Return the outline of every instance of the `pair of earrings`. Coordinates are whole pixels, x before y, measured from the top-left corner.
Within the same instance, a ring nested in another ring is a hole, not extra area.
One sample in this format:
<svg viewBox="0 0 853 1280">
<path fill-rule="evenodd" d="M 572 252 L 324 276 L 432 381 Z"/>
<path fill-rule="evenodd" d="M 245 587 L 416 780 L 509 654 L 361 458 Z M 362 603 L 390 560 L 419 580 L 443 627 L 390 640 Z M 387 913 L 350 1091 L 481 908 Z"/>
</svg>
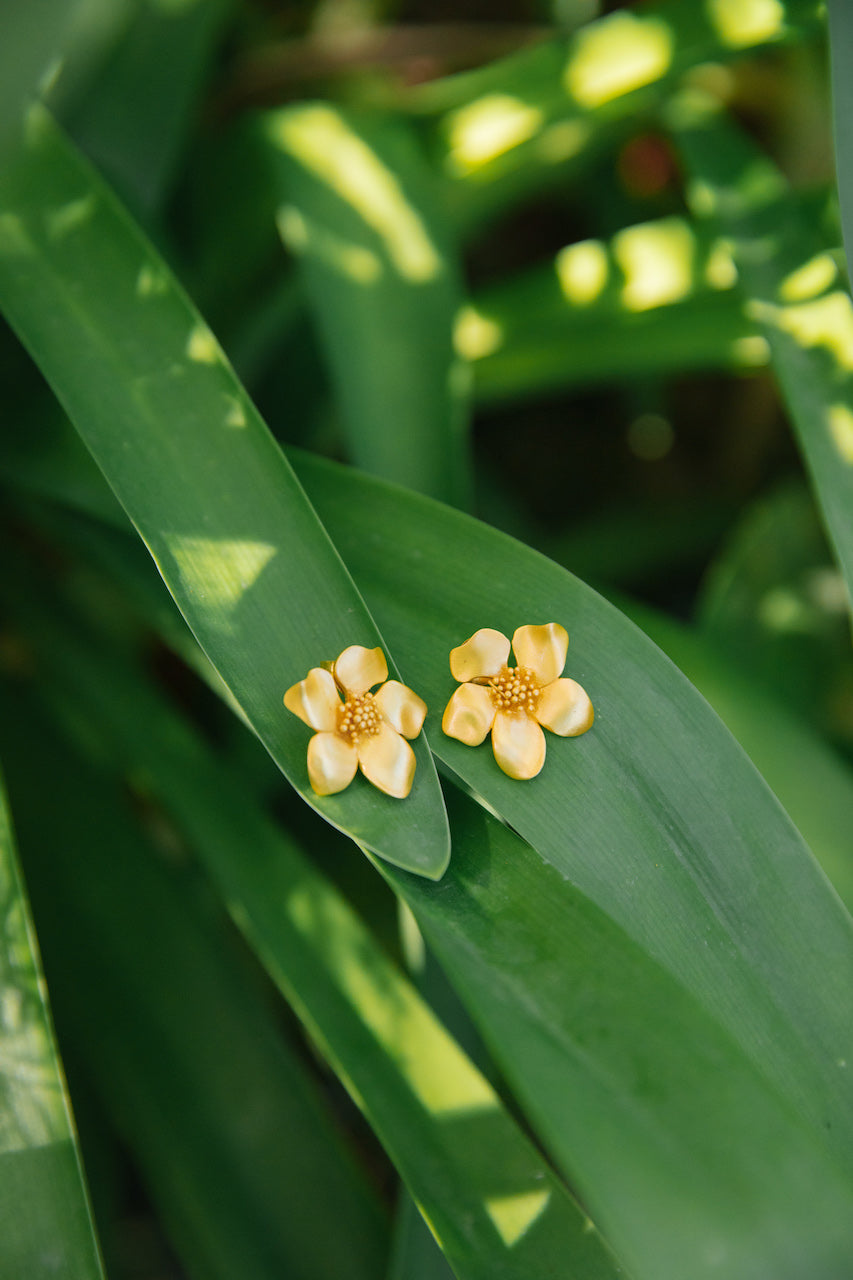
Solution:
<svg viewBox="0 0 853 1280">
<path fill-rule="evenodd" d="M 522 780 L 537 776 L 544 763 L 546 746 L 543 728 L 561 736 L 577 736 L 592 727 L 593 709 L 589 697 L 576 681 L 562 676 L 568 645 L 568 634 L 560 624 L 519 626 L 511 641 L 499 631 L 484 627 L 450 653 L 450 670 L 459 684 L 445 708 L 441 725 L 445 734 L 471 746 L 480 745 L 490 733 L 497 764 L 509 777 Z M 349 786 L 358 768 L 375 787 L 395 798 L 406 798 L 412 787 L 416 760 L 408 740 L 418 737 L 428 708 L 421 698 L 401 682 L 388 679 L 387 663 L 382 650 L 353 645 L 344 650 L 335 661 L 316 668 L 284 694 L 284 706 L 316 731 L 308 745 L 308 775 L 313 790 L 320 795 L 334 794 Z M 508 666 L 511 649 L 516 665 Z"/>
</svg>

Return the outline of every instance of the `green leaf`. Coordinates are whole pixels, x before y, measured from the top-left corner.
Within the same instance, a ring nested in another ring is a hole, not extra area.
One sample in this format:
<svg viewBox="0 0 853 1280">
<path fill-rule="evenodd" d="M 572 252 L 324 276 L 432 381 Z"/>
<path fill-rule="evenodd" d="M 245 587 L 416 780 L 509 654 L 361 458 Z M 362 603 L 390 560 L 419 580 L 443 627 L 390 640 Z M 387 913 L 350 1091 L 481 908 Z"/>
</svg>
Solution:
<svg viewBox="0 0 853 1280">
<path fill-rule="evenodd" d="M 150 214 L 160 207 L 174 176 L 205 73 L 231 7 L 230 0 L 207 0 L 203 3 L 177 4 L 137 4 L 115 40 L 100 53 L 97 67 L 91 70 L 84 88 L 76 94 L 61 113 L 62 122 L 87 155 L 95 161 L 135 207 Z"/>
<path fill-rule="evenodd" d="M 419 656 L 422 689 L 432 711 L 426 725 L 436 754 L 535 848 L 551 871 L 543 873 L 541 911 L 564 884 L 580 891 L 727 1030 L 780 1095 L 810 1124 L 842 1164 L 849 1167 L 851 1116 L 845 1064 L 850 1062 L 851 992 L 847 978 L 853 958 L 850 921 L 775 798 L 702 698 L 645 637 L 584 585 L 533 552 L 469 518 L 307 458 L 298 468 L 367 598 L 400 652 Z M 579 740 L 550 739 L 544 770 L 531 782 L 519 784 L 499 772 L 487 743 L 473 750 L 440 734 L 438 720 L 454 685 L 446 664 L 449 650 L 484 625 L 509 633 L 524 622 L 563 621 L 573 637 L 567 671 L 589 691 L 597 712 L 596 726 Z M 531 889 L 524 902 L 535 910 Z"/>
<path fill-rule="evenodd" d="M 486 402 L 657 374 L 671 374 L 686 369 L 752 367 L 766 363 L 766 344 L 757 334 L 757 326 L 743 315 L 740 298 L 732 289 L 736 272 L 727 246 L 705 234 L 697 234 L 685 219 L 671 217 L 625 228 L 609 241 L 587 240 L 564 247 L 552 261 L 480 291 L 462 314 L 456 328 L 458 349 L 473 362 L 476 398 Z"/>
<path fill-rule="evenodd" d="M 313 316 L 324 344 L 353 461 L 362 468 L 435 497 L 460 503 L 468 494 L 465 418 L 467 379 L 452 350 L 452 328 L 462 297 L 459 267 L 438 213 L 432 176 L 403 122 L 348 112 L 323 102 L 287 108 L 267 116 L 262 126 L 279 200 L 277 220 L 283 239 L 300 260 Z"/>
<path fill-rule="evenodd" d="M 523 607 L 540 620 L 557 614 L 571 624 L 578 657 L 569 667 L 594 694 L 599 715 L 592 732 L 575 742 L 551 739 L 544 772 L 533 784 L 510 784 L 497 772 L 488 747 L 453 756 L 453 767 L 514 824 L 536 833 L 536 852 L 466 806 L 453 805 L 455 862 L 434 896 L 406 877 L 391 878 L 413 906 L 545 1141 L 588 1203 L 606 1237 L 638 1277 L 700 1274 L 725 1252 L 727 1276 L 834 1275 L 845 1252 L 850 1190 L 847 1138 L 850 1117 L 843 1064 L 849 1060 L 850 924 L 761 780 L 696 692 L 637 630 L 562 570 L 476 522 L 372 480 L 303 458 L 298 465 L 388 630 L 435 672 L 434 724 L 453 683 L 441 670 L 457 615 L 502 625 L 502 617 Z M 178 774 L 136 710 L 124 731 L 149 743 L 167 779 Z M 91 716 L 102 674 L 96 658 L 83 705 Z M 367 527 L 380 551 L 375 559 L 362 548 Z M 820 759 L 804 764 L 820 786 Z M 570 767 L 560 765 L 560 750 L 573 753 Z M 429 618 L 416 605 L 429 592 Z M 453 747 L 437 735 L 437 750 Z"/>
<path fill-rule="evenodd" d="M 853 847 L 850 836 L 850 815 L 853 811 L 853 772 L 810 726 L 800 719 L 790 697 L 775 698 L 758 685 L 757 675 L 732 660 L 715 637 L 678 623 L 664 614 L 636 604 L 620 601 L 620 607 L 654 640 L 703 694 L 748 754 L 804 836 L 849 911 L 853 912 Z"/>
<path fill-rule="evenodd" d="M 378 792 L 360 778 L 342 794 L 319 798 L 308 786 L 306 752 L 310 730 L 281 706 L 284 690 L 351 644 L 381 645 L 375 626 L 283 456 L 225 361 L 217 342 L 156 255 L 43 111 L 32 116 L 19 155 L 0 180 L 0 302 L 59 397 L 144 540 L 199 642 L 277 764 L 310 805 L 368 849 L 431 878 L 443 874 L 449 855 L 447 826 L 433 764 L 423 738 L 413 743 L 418 764 L 414 788 L 405 805 Z"/>
<path fill-rule="evenodd" d="M 815 0 L 773 0 L 772 4 L 713 0 L 701 5 L 670 2 L 618 10 L 581 27 L 568 41 L 550 41 L 478 70 L 427 84 L 410 95 L 415 110 L 441 114 L 436 121 L 436 159 L 447 175 L 447 199 L 462 226 L 470 227 L 574 171 L 657 103 L 688 70 L 709 62 L 725 61 L 759 47 L 803 39 L 822 30 L 822 8 Z"/>
<path fill-rule="evenodd" d="M 688 192 L 696 216 L 709 219 L 732 242 L 746 311 L 760 326 L 770 348 L 772 363 L 823 512 L 824 518 L 849 590 L 853 591 L 853 528 L 849 514 L 853 504 L 853 303 L 839 276 L 837 262 L 814 227 L 802 218 L 782 172 L 733 122 L 724 119 L 713 102 L 688 98 L 671 112 L 677 142 L 683 151 L 690 173 Z"/>
<path fill-rule="evenodd" d="M 772 690 L 776 698 L 829 735 L 839 738 L 845 723 L 846 688 L 853 682 L 853 653 L 850 646 L 847 587 L 835 563 L 812 495 L 802 482 L 783 487 L 751 504 L 729 534 L 706 575 L 696 609 L 701 629 L 719 654 L 733 657 L 752 677 L 756 687 Z"/>
<path fill-rule="evenodd" d="M 140 835 L 125 791 L 98 766 L 85 763 L 32 701 L 3 690 L 3 749 L 14 757 L 10 781 L 20 814 L 21 843 L 27 862 L 60 1031 L 94 1084 L 119 1133 L 133 1150 L 153 1199 L 191 1275 L 268 1280 L 290 1273 L 335 1279 L 344 1273 L 372 1280 L 384 1262 L 387 1228 L 365 1176 L 354 1169 L 299 1058 L 282 1038 L 264 991 L 245 974 L 245 963 L 193 875 L 174 858 L 174 840 L 165 850 Z M 165 819 L 137 781 L 136 810 L 148 813 L 151 830 L 163 832 Z M 51 805 L 44 805 L 43 776 L 51 776 Z M 71 718 L 66 729 L 74 738 L 80 727 Z M 336 1231 L 325 1230 L 326 1214 L 334 1217 Z"/>
<path fill-rule="evenodd" d="M 105 765 L 143 778 L 203 862 L 229 911 L 376 1131 L 461 1280 L 543 1280 L 568 1268 L 586 1280 L 613 1280 L 616 1270 L 600 1239 L 545 1162 L 515 1124 L 493 1089 L 378 945 L 343 898 L 246 795 L 233 776 L 150 688 L 137 670 L 126 668 L 90 634 L 77 634 L 67 622 L 60 627 L 20 590 L 10 604 L 28 624 L 26 634 L 40 661 L 39 693 Z"/>
<path fill-rule="evenodd" d="M 2 913 L 2 945 L 0 949 L 0 1210 L 0 1270 L 5 1276 L 41 1280 L 61 1276 L 76 1280 L 104 1280 L 61 1067 L 50 1022 L 34 929 L 12 838 L 5 793 L 0 784 L 0 909 Z"/>
<path fill-rule="evenodd" d="M 449 804 L 454 841 L 453 868 L 438 891 L 388 869 L 387 876 L 412 907 L 540 1136 L 631 1275 L 650 1278 L 694 1276 L 763 1277 L 841 1276 L 849 1256 L 851 1186 L 827 1160 L 820 1136 L 793 1116 L 735 1044 L 691 997 L 606 915 L 503 825 L 463 799 Z"/>
</svg>

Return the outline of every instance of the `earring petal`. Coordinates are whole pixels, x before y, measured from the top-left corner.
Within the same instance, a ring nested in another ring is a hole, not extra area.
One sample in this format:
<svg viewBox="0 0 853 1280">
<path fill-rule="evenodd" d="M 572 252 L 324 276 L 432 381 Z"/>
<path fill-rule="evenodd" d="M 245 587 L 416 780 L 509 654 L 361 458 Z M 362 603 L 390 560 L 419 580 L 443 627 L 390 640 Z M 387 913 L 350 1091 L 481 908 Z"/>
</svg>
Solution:
<svg viewBox="0 0 853 1280">
<path fill-rule="evenodd" d="M 495 709 L 489 689 L 484 686 L 475 684 L 462 684 L 455 690 L 445 709 L 442 721 L 442 730 L 448 736 L 455 738 L 469 746 L 476 746 L 482 743 L 492 727 L 495 716 Z"/>
<path fill-rule="evenodd" d="M 387 680 L 388 670 L 386 659 L 381 648 L 368 649 L 359 645 L 352 645 L 343 651 L 334 664 L 334 676 L 347 693 L 356 696 L 362 695 L 375 685 Z"/>
<path fill-rule="evenodd" d="M 328 795 L 335 794 L 343 790 L 353 781 L 358 765 L 358 751 L 337 734 L 332 732 L 318 732 L 308 743 L 307 758 L 309 780 L 313 790 L 320 795 Z"/>
<path fill-rule="evenodd" d="M 368 780 L 380 790 L 393 797 L 401 799 L 407 797 L 412 787 L 416 764 L 414 753 L 408 742 L 388 724 L 383 724 L 378 734 L 364 740 L 358 747 L 358 762 L 362 772 Z"/>
<path fill-rule="evenodd" d="M 555 680 L 543 689 L 536 710 L 536 719 L 547 729 L 561 736 L 576 736 L 588 730 L 592 725 L 594 718 L 593 706 L 584 689 L 575 680 L 563 677 Z"/>
<path fill-rule="evenodd" d="M 569 640 L 567 631 L 560 624 L 551 623 L 542 625 L 526 625 L 518 628 L 513 635 L 512 646 L 519 666 L 530 669 L 541 685 L 547 685 L 561 675 L 565 665 Z"/>
<path fill-rule="evenodd" d="M 460 646 L 450 651 L 450 668 L 454 679 L 463 682 L 494 675 L 506 665 L 510 650 L 510 643 L 507 637 L 494 629 L 484 628 L 479 630 Z"/>
<path fill-rule="evenodd" d="M 499 712 L 495 716 L 492 732 L 492 742 L 495 758 L 500 768 L 510 777 L 519 780 L 525 780 L 535 777 L 541 770 L 545 760 L 546 746 L 544 734 L 538 723 L 525 714 Z"/>
<path fill-rule="evenodd" d="M 422 727 L 427 711 L 426 703 L 410 689 L 397 680 L 386 681 L 374 696 L 374 703 L 382 715 L 398 733 L 409 739 L 417 737 Z"/>
<path fill-rule="evenodd" d="M 333 676 L 328 670 L 317 667 L 311 669 L 305 679 L 288 689 L 284 695 L 284 705 L 290 711 L 295 714 L 313 729 L 331 731 L 336 727 L 337 712 L 341 702 Z"/>
</svg>

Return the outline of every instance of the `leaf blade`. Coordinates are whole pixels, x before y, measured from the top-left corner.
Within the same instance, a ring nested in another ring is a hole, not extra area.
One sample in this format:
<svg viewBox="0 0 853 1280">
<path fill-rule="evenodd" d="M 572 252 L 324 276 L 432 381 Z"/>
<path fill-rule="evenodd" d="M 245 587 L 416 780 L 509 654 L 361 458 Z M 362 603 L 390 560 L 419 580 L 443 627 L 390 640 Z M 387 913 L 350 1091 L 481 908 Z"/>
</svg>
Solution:
<svg viewBox="0 0 853 1280">
<path fill-rule="evenodd" d="M 0 294 L 9 317 L 25 337 L 147 545 L 167 585 L 205 650 L 282 771 L 309 804 L 362 845 L 431 877 L 441 876 L 449 859 L 449 838 L 440 790 L 425 740 L 413 743 L 418 763 L 415 785 L 404 809 L 360 780 L 341 796 L 319 797 L 308 786 L 304 726 L 282 708 L 283 691 L 354 642 L 371 647 L 383 643 L 356 590 L 279 449 L 231 371 L 214 338 L 151 249 L 42 111 L 37 114 L 0 190 Z"/>
<path fill-rule="evenodd" d="M 50 1022 L 34 929 L 13 841 L 4 786 L 0 785 L 0 897 L 3 925 L 0 953 L 0 994 L 5 1012 L 0 1040 L 0 1184 L 3 1208 L 3 1229 L 0 1241 L 0 1264 L 7 1274 L 32 1276 L 36 1280 L 56 1275 L 57 1260 L 65 1274 L 79 1276 L 81 1280 L 105 1280 L 67 1097 L 64 1077 Z"/>
</svg>

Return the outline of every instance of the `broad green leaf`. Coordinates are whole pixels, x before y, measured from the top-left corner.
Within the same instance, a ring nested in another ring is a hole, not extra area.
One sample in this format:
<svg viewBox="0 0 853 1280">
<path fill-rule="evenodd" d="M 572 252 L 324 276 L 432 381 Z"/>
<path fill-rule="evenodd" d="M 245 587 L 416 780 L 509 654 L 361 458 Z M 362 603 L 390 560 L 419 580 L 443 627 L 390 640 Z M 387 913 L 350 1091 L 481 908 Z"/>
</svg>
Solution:
<svg viewBox="0 0 853 1280">
<path fill-rule="evenodd" d="M 785 486 L 751 504 L 729 534 L 706 573 L 696 609 L 701 630 L 719 654 L 733 657 L 752 677 L 757 686 L 766 688 L 803 718 L 838 740 L 843 737 L 845 726 L 848 691 L 853 685 L 853 654 L 850 647 L 848 592 L 840 570 L 836 567 L 811 493 L 801 483 Z"/>
<path fill-rule="evenodd" d="M 139 3 L 111 45 L 101 51 L 97 67 L 92 68 L 83 87 L 60 113 L 63 123 L 87 155 L 91 157 L 135 207 L 150 214 L 159 209 L 176 170 L 202 82 L 231 6 L 230 0 L 195 0 L 191 3 Z"/>
<path fill-rule="evenodd" d="M 407 1194 L 400 1198 L 397 1209 L 394 1248 L 386 1280 L 453 1280 L 453 1273 L 423 1219 L 418 1213 L 416 1205 Z"/>
<path fill-rule="evenodd" d="M 432 711 L 425 725 L 435 754 L 527 840 L 564 883 L 578 889 L 705 1007 L 846 1164 L 853 1122 L 846 1073 L 851 1057 L 852 926 L 803 842 L 761 778 L 706 703 L 654 645 L 600 597 L 553 563 L 478 522 L 417 497 L 305 458 L 298 469 L 358 583 L 397 649 L 419 663 L 421 689 Z M 519 624 L 562 621 L 572 636 L 566 673 L 587 688 L 596 709 L 596 725 L 577 740 L 549 737 L 547 758 L 540 776 L 522 785 L 499 772 L 488 742 L 473 750 L 441 734 L 438 722 L 455 685 L 447 667 L 449 650 L 484 625 L 510 634 Z M 547 898 L 555 891 L 549 872 L 541 890 Z"/>
<path fill-rule="evenodd" d="M 827 1163 L 820 1136 L 796 1119 L 720 1027 L 611 920 L 507 828 L 462 798 L 449 806 L 454 840 L 454 865 L 440 890 L 422 889 L 413 877 L 388 872 L 388 877 L 412 907 L 544 1143 L 568 1177 L 629 1273 L 639 1278 L 698 1276 L 835 1276 L 843 1274 L 850 1247 L 849 1203 L 853 1188 Z"/>
<path fill-rule="evenodd" d="M 360 777 L 342 794 L 320 798 L 308 787 L 306 753 L 310 731 L 281 704 L 284 690 L 351 644 L 382 644 L 372 621 L 287 463 L 236 379 L 213 336 L 151 248 L 43 111 L 32 116 L 19 152 L 0 180 L 0 303 L 56 392 L 140 533 L 199 642 L 275 761 L 308 803 L 364 846 L 421 874 L 441 876 L 450 853 L 439 785 L 423 737 L 414 743 L 418 765 L 413 791 L 404 805 L 372 788 Z"/>
<path fill-rule="evenodd" d="M 849 817 L 853 811 L 853 771 L 798 714 L 790 699 L 775 698 L 759 686 L 757 676 L 730 659 L 715 638 L 648 608 L 620 600 L 620 607 L 660 646 L 707 699 L 752 760 L 800 830 L 849 911 L 853 912 L 853 836 Z"/>
<path fill-rule="evenodd" d="M 425 642 L 425 632 L 447 630 L 458 610 L 508 608 L 531 593 L 591 625 L 602 656 L 595 669 L 606 712 L 589 734 L 608 738 L 590 770 L 578 759 L 568 775 L 561 770 L 549 798 L 555 832 L 534 853 L 489 821 L 455 805 L 453 866 L 434 898 L 403 876 L 393 882 L 415 909 L 540 1131 L 610 1240 L 638 1276 L 693 1275 L 725 1255 L 727 1275 L 834 1274 L 833 1253 L 845 1251 L 850 1182 L 837 1172 L 823 1124 L 850 1124 L 844 1088 L 850 955 L 848 925 L 798 839 L 749 765 L 693 690 L 642 635 L 555 566 L 476 523 L 384 485 L 305 459 L 299 466 L 390 626 L 427 659 L 443 642 Z M 399 580 L 419 557 L 443 570 L 428 586 L 435 620 L 429 622 L 400 600 L 408 589 L 422 599 L 428 589 L 418 574 L 405 591 Z M 369 511 L 376 537 L 395 546 L 380 571 L 355 546 Z M 486 745 L 484 770 L 467 778 L 494 804 L 496 771 Z M 722 782 L 689 774 L 719 768 L 707 740 L 729 766 Z M 774 898 L 785 928 L 778 929 L 762 910 L 762 894 Z M 521 783 L 512 825 L 532 824 Z M 131 719 L 160 760 L 156 739 L 136 710 Z M 92 709 L 102 676 L 97 659 L 89 659 L 97 670 L 83 704 Z M 543 782 L 559 748 L 578 748 L 578 742 L 551 741 Z M 644 808 L 639 822 L 623 811 L 636 793 Z M 762 882 L 739 911 L 747 876 Z M 671 759 L 665 735 L 676 724 L 678 756 Z M 794 882 L 804 901 L 778 905 Z M 462 564 L 469 559 L 487 578 L 484 588 Z M 607 1009 L 586 1032 L 582 1014 Z M 739 843 L 728 857 L 735 821 L 743 825 Z M 615 845 L 606 880 L 600 873 L 612 839 Z M 177 771 L 163 758 L 164 782 Z M 655 719 L 662 738 L 643 731 Z M 843 1139 L 835 1154 L 848 1160 Z M 816 1007 L 825 986 L 830 1000 Z"/>
<path fill-rule="evenodd" d="M 800 718 L 802 709 L 790 686 L 771 692 L 759 687 L 759 654 L 725 647 L 726 631 L 714 629 L 704 615 L 699 628 L 689 628 L 658 612 L 621 596 L 616 603 L 676 664 L 707 699 L 749 755 L 796 824 L 849 909 L 853 910 L 853 849 L 849 817 L 853 809 L 853 778 L 848 767 Z M 58 421 L 52 434 L 28 432 L 24 441 L 4 441 L 0 469 L 19 486 L 127 529 L 117 504 L 108 505 L 102 480 L 70 427 Z M 119 580 L 142 613 L 181 654 L 204 675 L 163 601 L 159 586 L 146 572 L 136 572 L 126 547 L 100 530 L 65 519 L 50 531 L 63 542 L 70 542 Z M 809 525 L 804 525 L 802 503 L 783 493 L 765 512 L 772 520 L 773 545 L 778 548 L 781 533 L 794 530 L 800 547 L 805 536 L 809 558 L 820 553 Z M 824 572 L 813 567 L 814 589 L 832 590 Z M 589 559 L 590 551 L 572 542 L 575 553 Z M 767 548 L 755 548 L 762 564 L 767 564 Z M 684 541 L 685 531 L 678 529 L 679 540 Z M 809 605 L 804 595 L 800 612 Z"/>
<path fill-rule="evenodd" d="M 5 692 L 1 732 L 5 753 L 15 755 L 10 780 L 20 813 L 20 829 L 61 1033 L 87 1071 L 123 1139 L 130 1144 L 157 1207 L 191 1275 L 268 1280 L 290 1273 L 335 1279 L 344 1273 L 372 1280 L 384 1262 L 388 1229 L 365 1176 L 354 1169 L 303 1065 L 281 1036 L 261 990 L 248 979 L 228 933 L 185 869 L 171 865 L 136 829 L 126 793 L 61 743 L 49 720 L 28 701 Z M 44 805 L 44 776 L 51 777 L 51 805 Z M 326 1230 L 327 1214 L 335 1221 L 335 1232 Z M 136 805 L 145 806 L 144 786 Z"/>
<path fill-rule="evenodd" d="M 246 796 L 231 773 L 218 765 L 192 731 L 146 685 L 138 672 L 125 668 L 93 638 L 43 619 L 21 592 L 14 605 L 23 618 L 35 618 L 26 637 L 39 656 L 39 692 L 70 725 L 90 727 L 80 740 L 113 768 L 144 777 L 150 789 L 198 854 L 232 915 L 376 1131 L 461 1280 L 543 1280 L 568 1268 L 584 1280 L 612 1280 L 616 1271 L 596 1232 L 516 1125 L 493 1090 L 337 892 Z"/>
<path fill-rule="evenodd" d="M 462 296 L 459 268 L 446 230 L 442 226 L 430 172 L 404 123 L 351 112 L 320 102 L 288 107 L 265 117 L 263 130 L 279 200 L 276 220 L 285 243 L 300 260 L 313 316 L 324 345 L 352 459 L 359 467 L 430 495 L 459 503 L 467 497 L 466 377 L 453 352 L 452 327 Z"/>
<path fill-rule="evenodd" d="M 565 246 L 551 262 L 479 292 L 460 316 L 456 328 L 457 349 L 473 364 L 476 398 L 487 402 L 585 385 L 698 368 L 754 367 L 766 363 L 767 348 L 755 325 L 744 316 L 739 296 L 732 289 L 737 274 L 725 244 L 695 231 L 685 219 L 672 217 L 625 228 L 608 242 L 591 239 Z"/>
<path fill-rule="evenodd" d="M 809 37 L 821 31 L 822 6 L 814 0 L 715 0 L 700 5 L 673 1 L 615 11 L 580 28 L 568 41 L 550 42 L 466 74 L 430 83 L 411 95 L 415 108 L 437 114 L 437 160 L 447 176 L 447 199 L 463 225 L 471 226 L 565 175 L 647 111 L 688 70 L 709 62 L 725 61 L 760 47 Z"/>
<path fill-rule="evenodd" d="M 706 218 L 732 242 L 746 312 L 759 325 L 769 345 L 772 363 L 849 589 L 853 589 L 853 410 L 853 305 L 832 253 L 811 224 L 803 220 L 781 170 L 732 122 L 725 120 L 711 100 L 686 96 L 672 112 L 675 136 L 689 168 L 688 194 L 696 216 Z"/>
<path fill-rule="evenodd" d="M 72 1280 L 103 1280 L 103 1273 L 61 1067 L 48 1012 L 34 929 L 14 846 L 4 791 L 0 786 L 0 910 L 2 914 L 2 944 L 0 948 L 0 1272 L 5 1276 L 41 1280 L 59 1276 Z M 6 742 L 3 753 L 14 755 L 18 745 Z M 8 737 L 17 725 L 7 724 Z"/>
<path fill-rule="evenodd" d="M 57 57 L 68 29 L 71 5 L 65 0 L 51 0 L 38 7 L 14 4 L 4 5 L 0 11 L 0 156 L 4 155 L 5 147 L 16 139 L 22 115 L 37 91 L 39 80 L 48 71 L 51 60 Z"/>
</svg>

